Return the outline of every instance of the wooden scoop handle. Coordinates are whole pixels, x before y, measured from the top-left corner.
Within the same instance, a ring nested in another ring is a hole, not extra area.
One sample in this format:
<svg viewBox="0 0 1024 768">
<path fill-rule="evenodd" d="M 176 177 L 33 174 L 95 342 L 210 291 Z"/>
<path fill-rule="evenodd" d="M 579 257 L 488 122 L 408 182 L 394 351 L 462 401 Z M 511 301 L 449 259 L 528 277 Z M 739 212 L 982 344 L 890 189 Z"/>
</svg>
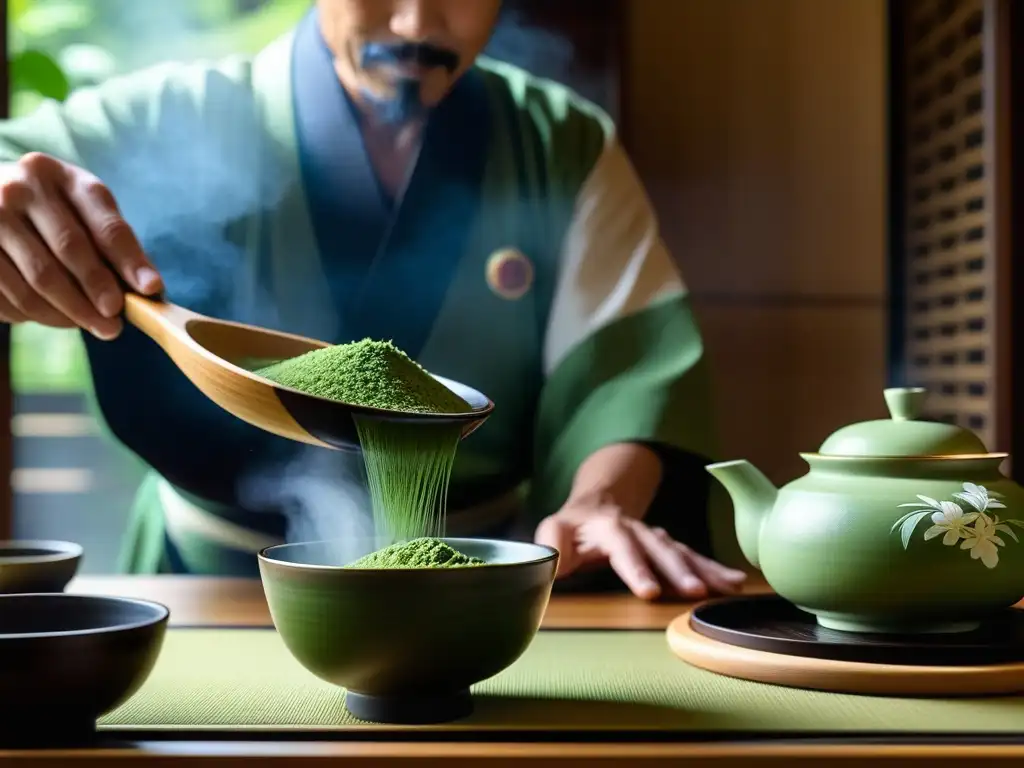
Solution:
<svg viewBox="0 0 1024 768">
<path fill-rule="evenodd" d="M 184 308 L 166 301 L 162 298 L 146 297 L 134 292 L 126 292 L 124 316 L 127 321 L 162 346 L 173 337 L 179 340 L 187 338 L 186 323 L 201 316 Z"/>
</svg>

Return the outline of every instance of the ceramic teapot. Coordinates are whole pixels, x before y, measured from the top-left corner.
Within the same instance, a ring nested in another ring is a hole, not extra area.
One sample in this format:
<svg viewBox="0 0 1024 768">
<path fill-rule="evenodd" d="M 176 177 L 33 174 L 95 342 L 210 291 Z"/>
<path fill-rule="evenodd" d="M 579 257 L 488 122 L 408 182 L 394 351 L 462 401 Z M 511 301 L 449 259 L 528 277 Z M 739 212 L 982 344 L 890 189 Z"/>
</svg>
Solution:
<svg viewBox="0 0 1024 768">
<path fill-rule="evenodd" d="M 851 632 L 915 633 L 971 631 L 990 613 L 1014 605 L 1024 594 L 1024 528 L 1024 490 L 999 472 L 1006 453 L 990 453 L 974 433 L 953 425 L 918 419 L 927 392 L 920 388 L 889 389 L 883 393 L 892 418 L 852 424 L 831 434 L 816 453 L 801 453 L 810 471 L 779 490 L 747 460 L 711 464 L 706 469 L 724 486 L 734 503 L 737 537 L 744 555 L 780 596 L 813 615 L 822 627 Z"/>
</svg>

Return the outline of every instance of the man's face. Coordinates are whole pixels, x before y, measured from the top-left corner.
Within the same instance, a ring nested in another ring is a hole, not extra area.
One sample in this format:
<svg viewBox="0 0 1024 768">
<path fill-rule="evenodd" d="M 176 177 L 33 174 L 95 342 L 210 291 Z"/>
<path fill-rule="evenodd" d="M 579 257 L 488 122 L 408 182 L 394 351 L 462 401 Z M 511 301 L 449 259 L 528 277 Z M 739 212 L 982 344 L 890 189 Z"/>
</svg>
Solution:
<svg viewBox="0 0 1024 768">
<path fill-rule="evenodd" d="M 487 44 L 498 16 L 501 0 L 317 0 L 322 34 L 335 56 L 335 67 L 346 89 L 366 107 L 372 109 L 380 119 L 393 123 L 402 123 L 421 114 L 441 101 L 458 78 L 468 69 Z"/>
</svg>

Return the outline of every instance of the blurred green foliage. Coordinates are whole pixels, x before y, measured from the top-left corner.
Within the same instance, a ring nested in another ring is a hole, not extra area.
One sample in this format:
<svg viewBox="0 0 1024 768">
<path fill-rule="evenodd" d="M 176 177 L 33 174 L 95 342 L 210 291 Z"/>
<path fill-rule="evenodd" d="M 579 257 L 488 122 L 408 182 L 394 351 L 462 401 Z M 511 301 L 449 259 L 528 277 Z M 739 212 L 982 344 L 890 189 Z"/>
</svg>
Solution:
<svg viewBox="0 0 1024 768">
<path fill-rule="evenodd" d="M 99 83 L 110 76 L 166 61 L 215 58 L 236 53 L 254 53 L 294 25 L 309 8 L 313 0 L 8 0 L 9 56 L 11 91 L 10 114 L 15 117 L 31 113 L 44 99 L 64 100 L 73 89 Z M 11 357 L 12 382 L 15 392 L 82 392 L 89 386 L 87 362 L 78 332 L 26 324 L 13 328 Z"/>
</svg>

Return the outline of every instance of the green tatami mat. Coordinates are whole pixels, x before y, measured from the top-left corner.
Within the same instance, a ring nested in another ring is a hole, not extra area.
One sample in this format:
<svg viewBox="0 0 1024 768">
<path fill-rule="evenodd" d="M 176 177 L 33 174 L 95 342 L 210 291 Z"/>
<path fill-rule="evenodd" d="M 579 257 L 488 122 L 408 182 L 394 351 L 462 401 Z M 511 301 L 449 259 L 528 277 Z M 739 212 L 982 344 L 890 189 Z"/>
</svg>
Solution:
<svg viewBox="0 0 1024 768">
<path fill-rule="evenodd" d="M 812 692 L 729 679 L 691 667 L 671 655 L 663 632 L 592 631 L 542 631 L 523 657 L 508 670 L 476 687 L 476 712 L 468 720 L 429 729 L 619 730 L 694 731 L 850 731 L 957 733 L 1021 732 L 1024 728 L 1024 696 L 962 700 L 897 699 Z M 100 722 L 104 727 L 188 730 L 300 730 L 394 728 L 361 723 L 345 713 L 342 691 L 315 678 L 294 661 L 274 630 L 170 629 L 157 668 L 134 698 Z"/>
</svg>

